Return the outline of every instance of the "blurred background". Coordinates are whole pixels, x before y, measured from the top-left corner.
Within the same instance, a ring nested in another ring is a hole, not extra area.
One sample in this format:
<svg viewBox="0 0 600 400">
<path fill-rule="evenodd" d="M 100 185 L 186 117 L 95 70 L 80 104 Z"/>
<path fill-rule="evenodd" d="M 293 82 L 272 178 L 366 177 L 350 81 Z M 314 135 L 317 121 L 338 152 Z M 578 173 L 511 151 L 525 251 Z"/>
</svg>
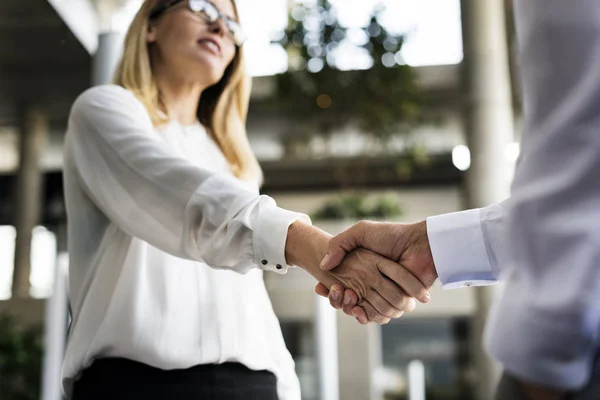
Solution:
<svg viewBox="0 0 600 400">
<path fill-rule="evenodd" d="M 519 148 L 520 104 L 516 82 L 511 0 L 237 0 L 247 34 L 247 69 L 254 78 L 248 125 L 249 139 L 265 171 L 264 193 L 273 196 L 282 207 L 310 214 L 315 224 L 334 234 L 362 219 L 414 222 L 432 215 L 486 205 L 506 198 Z M 142 0 L 1 0 L 0 5 L 0 399 L 60 399 L 59 376 L 68 323 L 67 294 L 66 214 L 62 195 L 62 144 L 70 106 L 79 93 L 92 85 L 110 82 L 113 68 L 120 55 L 123 34 Z M 502 287 L 444 291 L 436 284 L 430 304 L 385 326 L 361 326 L 353 319 L 335 311 L 313 294 L 314 281 L 300 270 L 292 270 L 286 275 L 265 274 L 267 286 L 301 381 L 304 400 L 488 400 L 499 370 L 481 350 L 482 329 L 490 303 Z"/>
</svg>

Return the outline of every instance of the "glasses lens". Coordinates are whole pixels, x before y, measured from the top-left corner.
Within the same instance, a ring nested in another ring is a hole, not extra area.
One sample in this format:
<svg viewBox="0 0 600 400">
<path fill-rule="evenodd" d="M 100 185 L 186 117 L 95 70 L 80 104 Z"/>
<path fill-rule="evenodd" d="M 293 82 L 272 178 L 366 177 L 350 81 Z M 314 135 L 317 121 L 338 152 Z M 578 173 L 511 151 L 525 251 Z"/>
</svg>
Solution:
<svg viewBox="0 0 600 400">
<path fill-rule="evenodd" d="M 237 46 L 241 46 L 246 40 L 247 38 L 240 24 L 234 21 L 230 20 L 227 21 L 227 26 L 229 30 L 229 33 L 232 38 L 234 42 Z"/>
<path fill-rule="evenodd" d="M 207 1 L 201 0 L 190 0 L 190 8 L 206 20 L 212 23 L 216 22 L 219 18 L 220 14 L 218 10 L 214 5 Z"/>
</svg>

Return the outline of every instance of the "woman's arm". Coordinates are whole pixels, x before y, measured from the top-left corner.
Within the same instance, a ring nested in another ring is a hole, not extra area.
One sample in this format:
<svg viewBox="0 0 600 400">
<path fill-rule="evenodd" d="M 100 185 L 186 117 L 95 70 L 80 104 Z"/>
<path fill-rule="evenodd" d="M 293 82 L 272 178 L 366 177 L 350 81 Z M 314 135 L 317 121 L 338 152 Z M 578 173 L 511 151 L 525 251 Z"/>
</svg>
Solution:
<svg viewBox="0 0 600 400">
<path fill-rule="evenodd" d="M 217 174 L 198 167 L 175 154 L 157 135 L 144 107 L 132 93 L 116 85 L 94 87 L 81 95 L 72 108 L 66 142 L 66 157 L 71 158 L 82 189 L 107 218 L 126 232 L 141 239 L 166 252 L 182 258 L 201 260 L 214 267 L 229 268 L 242 273 L 258 265 L 261 269 L 286 272 L 285 244 L 289 224 L 304 216 L 277 207 L 273 199 L 250 190 L 246 184 L 227 174 Z"/>
</svg>

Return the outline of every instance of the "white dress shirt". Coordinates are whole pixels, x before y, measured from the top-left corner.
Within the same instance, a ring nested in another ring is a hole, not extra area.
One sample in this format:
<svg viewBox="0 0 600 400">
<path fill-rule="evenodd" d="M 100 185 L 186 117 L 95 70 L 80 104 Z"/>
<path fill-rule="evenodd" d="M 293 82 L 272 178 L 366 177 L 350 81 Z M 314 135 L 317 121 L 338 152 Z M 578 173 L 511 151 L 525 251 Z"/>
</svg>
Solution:
<svg viewBox="0 0 600 400">
<path fill-rule="evenodd" d="M 90 89 L 80 96 L 72 108 L 66 137 L 64 174 L 70 257 L 70 300 L 73 316 L 63 371 L 63 383 L 67 395 L 82 371 L 98 357 L 124 357 L 163 369 L 180 369 L 202 364 L 239 362 L 254 370 L 270 370 L 276 375 L 278 395 L 281 400 L 300 400 L 300 392 L 293 361 L 286 347 L 263 282 L 262 269 L 286 273 L 285 244 L 288 226 L 302 215 L 277 208 L 271 197 L 259 196 L 257 183 L 243 182 L 233 177 L 221 152 L 200 124 L 185 126 L 173 122 L 154 128 L 145 108 L 132 93 L 118 86 L 108 85 Z"/>
<path fill-rule="evenodd" d="M 525 380 L 557 388 L 579 389 L 589 381 L 594 358 L 600 350 L 600 21 L 600 3 L 596 0 L 517 0 L 515 8 L 525 119 L 521 157 L 517 166 L 511 199 L 502 204 L 428 219 L 428 233 L 437 270 L 443 284 L 446 288 L 494 283 L 502 273 L 506 276 L 506 289 L 492 317 L 486 333 L 489 350 L 511 373 Z"/>
</svg>

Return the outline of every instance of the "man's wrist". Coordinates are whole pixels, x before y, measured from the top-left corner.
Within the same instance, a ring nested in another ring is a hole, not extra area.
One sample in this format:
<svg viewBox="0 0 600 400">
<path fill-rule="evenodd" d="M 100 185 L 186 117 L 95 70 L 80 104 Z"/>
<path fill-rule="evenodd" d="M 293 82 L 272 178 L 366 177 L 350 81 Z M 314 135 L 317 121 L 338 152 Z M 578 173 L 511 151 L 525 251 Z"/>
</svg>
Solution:
<svg viewBox="0 0 600 400">
<path fill-rule="evenodd" d="M 439 277 L 438 274 L 433 257 L 430 243 L 427 228 L 427 221 L 425 220 L 413 224 L 413 237 L 415 249 L 422 255 L 431 261 L 428 263 L 422 263 L 427 267 L 426 276 L 431 285 Z"/>
</svg>

